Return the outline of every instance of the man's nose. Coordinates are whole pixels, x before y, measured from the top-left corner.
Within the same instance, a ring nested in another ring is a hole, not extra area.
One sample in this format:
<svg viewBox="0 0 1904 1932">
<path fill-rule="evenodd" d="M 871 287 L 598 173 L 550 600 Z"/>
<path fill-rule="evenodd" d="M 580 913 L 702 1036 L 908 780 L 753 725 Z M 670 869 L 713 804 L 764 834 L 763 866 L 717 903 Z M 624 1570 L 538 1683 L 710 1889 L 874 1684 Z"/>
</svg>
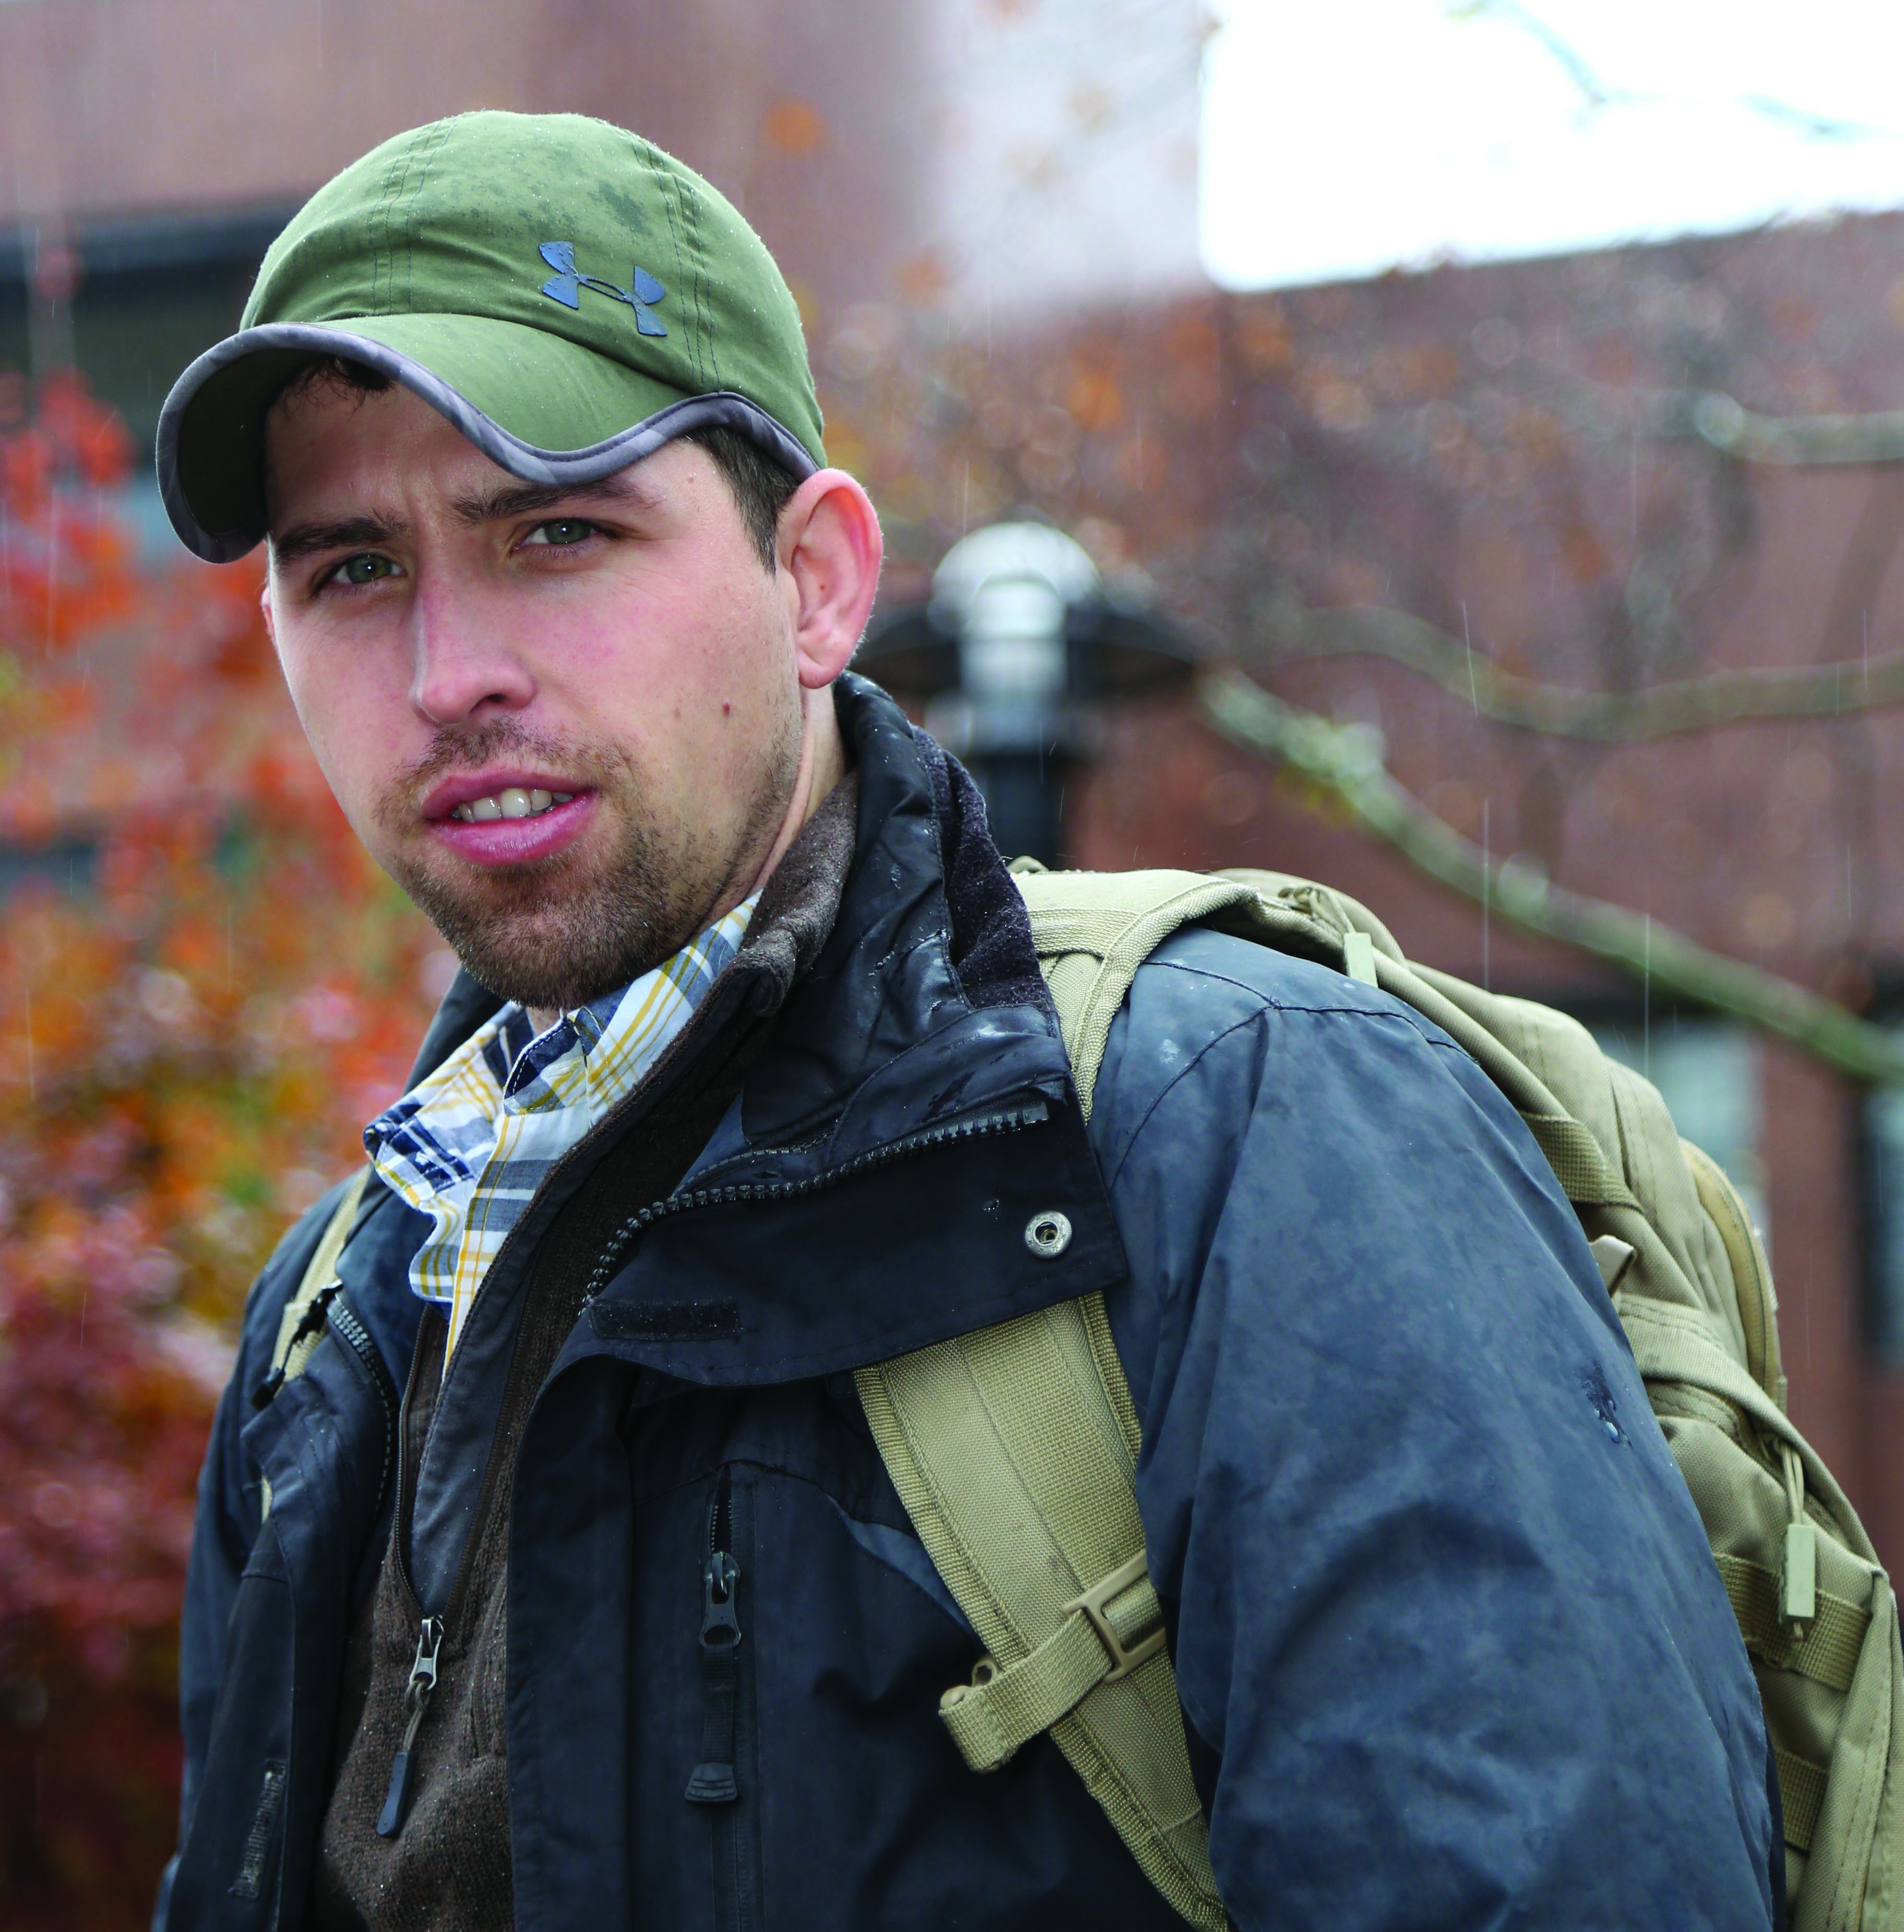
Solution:
<svg viewBox="0 0 1904 1932">
<path fill-rule="evenodd" d="M 536 686 L 533 673 L 509 641 L 509 629 L 483 610 L 481 600 L 440 578 L 421 585 L 410 610 L 413 658 L 412 704 L 425 718 L 437 724 L 479 722 L 493 712 L 519 711 L 533 698 Z"/>
</svg>

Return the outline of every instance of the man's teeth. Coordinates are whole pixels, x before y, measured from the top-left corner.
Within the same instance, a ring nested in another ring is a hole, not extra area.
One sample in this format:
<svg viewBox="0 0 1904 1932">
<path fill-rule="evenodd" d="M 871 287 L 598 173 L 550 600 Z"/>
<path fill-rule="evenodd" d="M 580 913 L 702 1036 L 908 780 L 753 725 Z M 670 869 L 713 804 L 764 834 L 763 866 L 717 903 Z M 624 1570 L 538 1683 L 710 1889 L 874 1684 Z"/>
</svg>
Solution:
<svg viewBox="0 0 1904 1932">
<path fill-rule="evenodd" d="M 494 795 L 470 801 L 455 808 L 450 816 L 462 822 L 485 822 L 498 819 L 519 819 L 539 815 L 556 805 L 570 802 L 575 794 L 509 786 Z"/>
</svg>

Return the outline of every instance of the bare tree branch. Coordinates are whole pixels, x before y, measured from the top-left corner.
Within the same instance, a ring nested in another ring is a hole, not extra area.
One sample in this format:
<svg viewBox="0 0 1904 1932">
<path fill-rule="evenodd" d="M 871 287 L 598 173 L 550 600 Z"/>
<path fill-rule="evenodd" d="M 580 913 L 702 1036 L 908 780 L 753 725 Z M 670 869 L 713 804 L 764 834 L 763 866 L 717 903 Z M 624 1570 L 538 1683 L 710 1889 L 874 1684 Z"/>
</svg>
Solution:
<svg viewBox="0 0 1904 1932">
<path fill-rule="evenodd" d="M 1754 93 L 1740 96 L 1741 103 L 1762 117 L 1816 140 L 1849 140 L 1898 138 L 1898 130 L 1878 124 L 1848 120 L 1842 118 L 1818 114 L 1760 94 Z"/>
<path fill-rule="evenodd" d="M 1558 889 L 1525 863 L 1496 864 L 1399 785 L 1385 769 L 1377 734 L 1293 709 L 1233 669 L 1212 668 L 1200 674 L 1196 692 L 1206 718 L 1229 742 L 1294 770 L 1336 797 L 1365 828 L 1384 839 L 1419 868 L 1526 930 L 1591 953 L 1683 996 L 1791 1041 L 1858 1080 L 1904 1082 L 1904 1048 L 1887 1032 L 1799 985 L 1701 947 L 1674 930 L 1621 907 Z"/>
<path fill-rule="evenodd" d="M 1428 677 L 1493 722 L 1560 737 L 1607 742 L 1650 740 L 1749 720 L 1825 718 L 1857 714 L 1904 702 L 1904 652 L 1804 667 L 1719 672 L 1658 684 L 1629 694 L 1598 692 L 1557 686 L 1510 674 L 1447 632 L 1407 611 L 1383 607 L 1303 611 L 1272 619 L 1269 661 L 1362 655 L 1385 658 Z"/>
<path fill-rule="evenodd" d="M 1591 108 L 1634 102 L 1650 98 L 1608 86 L 1586 60 L 1559 32 L 1515 0 L 1465 0 L 1449 10 L 1455 19 L 1491 16 L 1519 28 L 1538 42 L 1560 65 Z"/>
<path fill-rule="evenodd" d="M 1779 418 L 1754 414 L 1729 395 L 1710 392 L 1695 399 L 1689 416 L 1692 430 L 1712 447 L 1741 460 L 1783 466 L 1880 464 L 1904 460 L 1904 412 L 1846 416 Z"/>
<path fill-rule="evenodd" d="M 1672 97 L 1615 86 L 1606 81 L 1563 34 L 1518 0 L 1461 0 L 1449 9 L 1451 18 L 1492 17 L 1518 28 L 1536 41 L 1562 68 L 1592 111 L 1616 105 L 1657 105 Z M 1755 92 L 1736 97 L 1739 105 L 1780 127 L 1812 140 L 1848 141 L 1899 138 L 1898 128 L 1818 113 Z"/>
</svg>

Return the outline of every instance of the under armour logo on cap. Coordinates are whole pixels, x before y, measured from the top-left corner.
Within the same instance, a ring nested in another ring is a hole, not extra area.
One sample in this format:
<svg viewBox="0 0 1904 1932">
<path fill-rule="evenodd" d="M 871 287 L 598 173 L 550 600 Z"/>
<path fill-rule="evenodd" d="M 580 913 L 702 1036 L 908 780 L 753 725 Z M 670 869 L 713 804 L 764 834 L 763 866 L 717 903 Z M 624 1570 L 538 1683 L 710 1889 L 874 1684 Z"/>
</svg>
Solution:
<svg viewBox="0 0 1904 1932">
<path fill-rule="evenodd" d="M 584 287 L 627 304 L 634 310 L 638 332 L 650 337 L 665 337 L 667 330 L 651 307 L 663 300 L 667 291 L 659 281 L 637 265 L 632 268 L 631 287 L 626 290 L 602 278 L 581 274 L 576 269 L 574 242 L 560 240 L 539 244 L 540 256 L 557 272 L 542 285 L 540 292 L 573 310 L 580 309 L 579 292 Z"/>
</svg>

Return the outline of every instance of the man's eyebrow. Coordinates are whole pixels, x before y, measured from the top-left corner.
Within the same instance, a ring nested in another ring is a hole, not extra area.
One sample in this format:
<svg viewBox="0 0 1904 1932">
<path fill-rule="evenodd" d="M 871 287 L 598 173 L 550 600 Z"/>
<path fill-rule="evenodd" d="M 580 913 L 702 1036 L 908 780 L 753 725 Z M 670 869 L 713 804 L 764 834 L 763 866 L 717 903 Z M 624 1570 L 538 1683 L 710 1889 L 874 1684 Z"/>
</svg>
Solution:
<svg viewBox="0 0 1904 1932">
<path fill-rule="evenodd" d="M 388 545 L 408 533 L 408 526 L 399 519 L 372 514 L 364 514 L 328 521 L 314 521 L 293 526 L 282 532 L 272 532 L 269 540 L 272 560 L 281 566 L 308 555 L 335 549 L 372 548 Z"/>
<path fill-rule="evenodd" d="M 472 528 L 569 504 L 602 503 L 642 509 L 655 507 L 659 500 L 624 471 L 593 482 L 572 484 L 515 484 L 469 493 L 453 500 L 451 507 L 459 521 Z M 284 566 L 308 555 L 335 549 L 375 548 L 389 544 L 410 535 L 409 525 L 400 518 L 368 514 L 332 520 L 316 520 L 294 526 L 269 538 L 273 561 Z"/>
<path fill-rule="evenodd" d="M 563 506 L 595 502 L 639 509 L 655 508 L 658 500 L 625 470 L 590 482 L 566 484 L 518 484 L 473 492 L 454 499 L 452 506 L 458 520 L 470 527 L 508 520 Z"/>
</svg>

